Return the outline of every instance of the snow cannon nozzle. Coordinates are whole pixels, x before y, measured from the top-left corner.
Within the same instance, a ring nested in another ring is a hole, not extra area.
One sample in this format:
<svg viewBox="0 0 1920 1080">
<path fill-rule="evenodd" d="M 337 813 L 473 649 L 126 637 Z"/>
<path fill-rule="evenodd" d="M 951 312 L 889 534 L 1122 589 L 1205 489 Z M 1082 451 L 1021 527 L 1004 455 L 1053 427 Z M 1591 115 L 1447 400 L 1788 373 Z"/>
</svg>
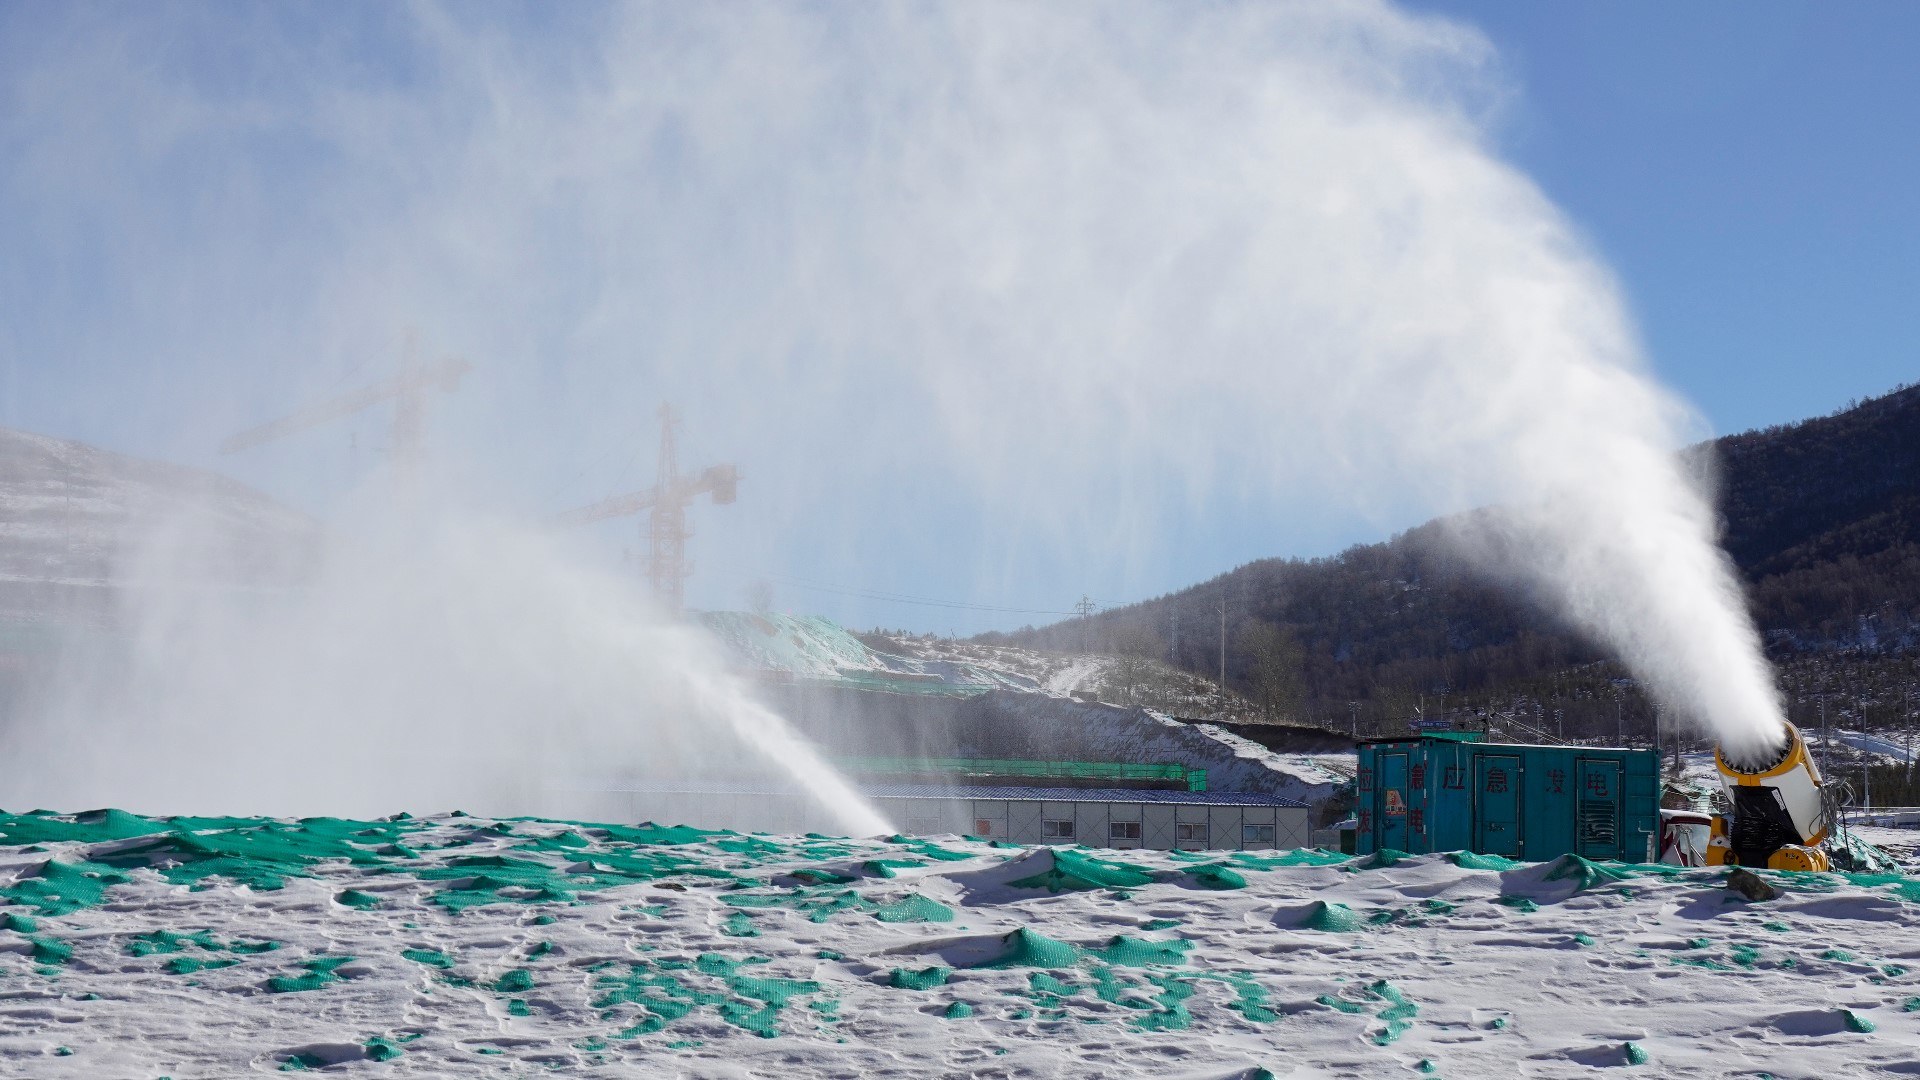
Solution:
<svg viewBox="0 0 1920 1080">
<path fill-rule="evenodd" d="M 1717 767 L 1724 773 L 1749 776 L 1759 776 L 1773 773 L 1792 761 L 1808 756 L 1800 733 L 1792 723 L 1784 721 L 1776 739 L 1732 749 L 1722 744 L 1717 744 L 1715 750 Z"/>
</svg>

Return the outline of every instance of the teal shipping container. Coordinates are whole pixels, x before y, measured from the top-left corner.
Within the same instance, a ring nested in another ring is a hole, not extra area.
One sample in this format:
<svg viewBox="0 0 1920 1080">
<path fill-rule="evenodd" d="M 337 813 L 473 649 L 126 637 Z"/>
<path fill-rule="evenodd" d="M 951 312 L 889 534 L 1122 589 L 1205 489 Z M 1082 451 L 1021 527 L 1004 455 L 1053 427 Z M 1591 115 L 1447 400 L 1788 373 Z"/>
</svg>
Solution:
<svg viewBox="0 0 1920 1080">
<path fill-rule="evenodd" d="M 1433 733 L 1399 739 L 1364 742 L 1358 746 L 1356 849 L 1359 855 L 1385 849 L 1419 853 L 1465 850 L 1529 861 L 1545 861 L 1571 852 L 1590 859 L 1647 862 L 1657 859 L 1659 757 L 1655 750 L 1484 743 L 1468 733 Z"/>
</svg>

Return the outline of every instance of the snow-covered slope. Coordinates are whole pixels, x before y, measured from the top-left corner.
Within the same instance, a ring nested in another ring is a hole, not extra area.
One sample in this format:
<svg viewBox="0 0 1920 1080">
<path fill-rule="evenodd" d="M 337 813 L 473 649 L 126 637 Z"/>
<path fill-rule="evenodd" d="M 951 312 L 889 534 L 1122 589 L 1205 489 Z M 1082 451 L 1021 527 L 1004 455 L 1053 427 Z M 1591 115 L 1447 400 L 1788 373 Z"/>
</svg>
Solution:
<svg viewBox="0 0 1920 1080">
<path fill-rule="evenodd" d="M 1035 690 L 1036 681 L 1005 667 L 946 658 L 910 657 L 874 650 L 833 621 L 819 616 L 797 616 L 779 613 L 717 611 L 700 613 L 696 619 L 726 646 L 743 669 L 760 677 L 770 676 L 886 692 L 976 694 L 999 688 Z"/>
<path fill-rule="evenodd" d="M 165 544 L 168 569 L 235 584 L 285 580 L 310 558 L 319 533 L 313 520 L 235 481 L 213 473 L 138 459 L 68 440 L 0 428 L 0 609 L 29 614 L 50 589 L 82 589 L 125 584 L 145 570 L 135 553 L 151 544 Z"/>
<path fill-rule="evenodd" d="M 1910 1075 L 1920 1032 L 1920 879 L 1768 874 L 1786 894 L 1754 905 L 1733 897 L 1715 871 L 1435 856 L 1357 860 L 1312 852 L 1191 856 L 994 847 L 956 839 L 874 841 L 702 834 L 694 830 L 452 818 L 374 822 L 152 821 L 116 814 L 87 823 L 47 817 L 0 818 L 0 1075 L 38 1078 L 225 1077 L 311 1069 L 346 1076 L 1113 1077 L 1575 1076 L 1642 1062 L 1635 1076 L 1824 1078 Z"/>
<path fill-rule="evenodd" d="M 808 725 L 834 756 L 871 756 L 870 740 L 910 729 L 919 752 L 932 757 L 950 756 L 1181 764 L 1206 771 L 1210 789 L 1276 794 L 1317 805 L 1354 776 L 1351 753 L 1276 753 L 1216 724 L 1187 722 L 1152 710 L 1088 701 L 1077 695 L 1103 682 L 1115 661 L 1105 657 L 1047 657 L 1021 650 L 920 638 L 884 638 L 892 652 L 874 648 L 826 618 L 711 611 L 698 617 L 747 671 L 815 686 L 863 692 L 859 709 L 842 696 L 828 706 L 837 722 Z M 931 713 L 887 694 L 967 698 L 965 704 Z"/>
</svg>

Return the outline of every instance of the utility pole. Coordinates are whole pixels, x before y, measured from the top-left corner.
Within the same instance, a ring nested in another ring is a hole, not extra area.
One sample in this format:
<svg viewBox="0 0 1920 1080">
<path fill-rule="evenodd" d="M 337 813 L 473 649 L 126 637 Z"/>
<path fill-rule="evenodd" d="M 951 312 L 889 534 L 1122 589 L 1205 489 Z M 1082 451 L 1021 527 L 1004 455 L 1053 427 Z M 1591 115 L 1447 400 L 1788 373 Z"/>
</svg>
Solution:
<svg viewBox="0 0 1920 1080">
<path fill-rule="evenodd" d="M 1088 596 L 1083 594 L 1082 598 L 1075 604 L 1074 609 L 1078 616 L 1080 621 L 1083 654 L 1091 652 L 1090 639 L 1090 616 L 1095 606 Z"/>
<path fill-rule="evenodd" d="M 1616 687 L 1614 695 L 1616 699 L 1616 726 L 1617 738 L 1620 745 L 1625 746 L 1625 740 L 1622 696 Z"/>
<path fill-rule="evenodd" d="M 1349 700 L 1351 734 L 1357 739 L 1358 723 L 1357 718 L 1359 703 L 1357 700 Z"/>
<path fill-rule="evenodd" d="M 1907 781 L 1910 785 L 1914 779 L 1914 692 L 1906 689 L 1901 696 L 1901 719 L 1907 722 Z"/>
<path fill-rule="evenodd" d="M 1826 703 L 1826 696 L 1823 691 L 1818 698 L 1819 704 L 1822 736 L 1820 764 L 1824 767 L 1829 764 L 1830 754 L 1830 733 Z"/>
<path fill-rule="evenodd" d="M 1219 650 L 1219 683 L 1222 696 L 1223 709 L 1226 701 L 1227 684 L 1226 667 L 1227 643 L 1227 612 L 1228 602 L 1225 583 L 1219 603 L 1220 625 Z"/>
</svg>

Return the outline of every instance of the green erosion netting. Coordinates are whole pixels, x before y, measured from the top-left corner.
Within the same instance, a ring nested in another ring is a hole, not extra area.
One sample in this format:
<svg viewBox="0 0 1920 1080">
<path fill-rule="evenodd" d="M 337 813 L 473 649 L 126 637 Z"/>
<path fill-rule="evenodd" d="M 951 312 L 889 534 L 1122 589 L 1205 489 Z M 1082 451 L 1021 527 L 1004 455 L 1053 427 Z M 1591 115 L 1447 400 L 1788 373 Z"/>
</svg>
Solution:
<svg viewBox="0 0 1920 1080">
<path fill-rule="evenodd" d="M 1327 866 L 1349 862 L 1352 857 L 1343 853 L 1302 847 L 1270 855 L 1262 855 L 1241 851 L 1230 852 L 1227 856 L 1228 860 L 1238 866 L 1255 870 L 1269 870 L 1302 866 Z"/>
<path fill-rule="evenodd" d="M 1890 886 L 1890 891 L 1904 901 L 1920 904 L 1920 881 L 1898 873 L 1842 873 L 1841 877 L 1854 884 L 1869 887 Z"/>
<path fill-rule="evenodd" d="M 1517 868 L 1525 864 L 1501 856 L 1481 854 L 1467 851 L 1449 852 L 1446 857 L 1456 865 L 1464 869 L 1486 871 L 1503 871 Z"/>
<path fill-rule="evenodd" d="M 206 931 L 183 934 L 164 930 L 157 930 L 149 933 L 136 935 L 126 946 L 126 950 L 130 955 L 139 956 L 178 953 L 191 946 L 210 951 L 220 951 L 225 947 Z"/>
<path fill-rule="evenodd" d="M 1360 920 L 1350 907 L 1342 903 L 1325 901 L 1314 901 L 1309 906 L 1301 924 L 1303 928 L 1332 933 L 1344 933 L 1359 929 Z"/>
<path fill-rule="evenodd" d="M 946 984 L 952 972 L 951 968 L 936 965 L 915 971 L 907 969 L 897 968 L 892 969 L 889 976 L 889 987 L 920 991 L 927 991 Z"/>
<path fill-rule="evenodd" d="M 66 964 L 73 956 L 73 946 L 65 941 L 47 936 L 35 936 L 28 939 L 31 949 L 31 955 L 36 962 L 43 964 Z"/>
<path fill-rule="evenodd" d="M 335 973 L 338 968 L 353 962 L 356 958 L 352 956 L 330 956 L 311 959 L 299 965 L 307 970 L 307 974 L 299 976 L 277 976 L 269 979 L 266 984 L 268 991 L 275 994 L 318 990 L 340 981 L 340 977 Z"/>
<path fill-rule="evenodd" d="M 44 813 L 17 815 L 0 812 L 0 843 L 17 846 L 33 844 L 63 842 L 102 843 L 168 831 L 168 825 L 113 809 L 74 814 L 70 820 Z"/>
<path fill-rule="evenodd" d="M 1036 867 L 1037 873 L 1008 882 L 1010 887 L 1021 889 L 1044 889 L 1051 892 L 1128 888 L 1152 884 L 1155 878 L 1148 869 L 1134 864 L 1103 860 L 1072 849 L 1043 847 L 1016 863 L 1021 868 Z"/>
<path fill-rule="evenodd" d="M 864 861 L 861 867 L 874 876 L 891 879 L 897 877 L 896 870 L 900 869 L 920 867 L 928 865 L 924 860 L 912 859 L 877 859 Z"/>
<path fill-rule="evenodd" d="M 623 1040 L 650 1034 L 706 1005 L 714 1008 L 724 1021 L 770 1039 L 780 1034 L 778 1023 L 782 1010 L 795 999 L 822 993 L 821 985 L 813 981 L 758 977 L 740 972 L 745 966 L 769 963 L 765 957 L 734 958 L 712 953 L 701 954 L 693 963 L 671 960 L 631 962 L 625 975 L 601 975 L 594 984 L 601 993 L 593 1002 L 594 1008 L 614 1013 L 622 1006 L 637 1006 L 642 1014 L 613 1038 Z"/>
<path fill-rule="evenodd" d="M 1398 1040 L 1410 1027 L 1420 1008 L 1385 979 L 1379 979 L 1359 989 L 1360 1000 L 1324 994 L 1315 999 L 1317 1003 L 1351 1015 L 1374 1014 L 1375 1019 L 1384 1021 L 1384 1026 L 1369 1033 L 1369 1040 L 1376 1045 L 1385 1046 Z M 1384 1001 L 1384 1006 L 1373 1012 Z"/>
<path fill-rule="evenodd" d="M 895 835 L 888 842 L 902 847 L 936 861 L 962 861 L 974 858 L 973 855 L 944 848 L 924 839 Z"/>
<path fill-rule="evenodd" d="M 811 922 L 824 923 L 835 915 L 847 911 L 878 911 L 879 905 L 862 897 L 855 890 L 829 887 L 806 888 L 802 887 L 776 893 L 762 893 L 748 892 L 723 894 L 722 902 L 737 907 L 755 909 L 782 907 L 791 909 L 806 915 Z"/>
<path fill-rule="evenodd" d="M 1612 868 L 1593 862 L 1578 855 L 1569 853 L 1551 863 L 1542 878 L 1547 881 L 1572 881 L 1576 892 L 1583 892 L 1599 886 L 1621 883 L 1631 880 L 1633 874 L 1621 868 Z"/>
<path fill-rule="evenodd" d="M 165 965 L 169 972 L 178 975 L 192 974 L 204 970 L 210 970 L 235 966 L 241 962 L 236 958 L 220 958 L 210 959 L 188 956 L 177 956 L 169 959 Z"/>
<path fill-rule="evenodd" d="M 498 1023 L 550 1022 L 569 993 L 586 991 L 601 1048 L 640 1040 L 657 1049 L 732 1028 L 761 1037 L 858 1038 L 872 994 L 888 986 L 920 1013 L 956 1021 L 1031 1019 L 1028 1036 L 1080 1024 L 1120 1023 L 1147 1032 L 1277 1021 L 1301 1004 L 1279 1005 L 1254 972 L 1212 968 L 1209 941 L 1144 937 L 1184 925 L 1165 916 L 1234 902 L 1197 892 L 1331 883 L 1365 903 L 1292 901 L 1275 926 L 1337 934 L 1378 926 L 1375 942 L 1457 911 L 1449 900 L 1375 897 L 1371 889 L 1399 889 L 1401 874 L 1354 878 L 1314 868 L 1362 870 L 1395 865 L 1408 856 L 1384 851 L 1362 860 L 1327 851 L 1138 853 L 1138 864 L 1117 853 L 1079 848 L 993 849 L 899 837 L 889 841 L 772 837 L 671 826 L 544 821 L 151 818 L 104 810 L 89 815 L 0 815 L 6 843 L 56 845 L 0 891 L 16 966 L 26 953 L 77 1000 L 104 949 L 152 958 L 120 969 L 147 980 L 242 966 L 207 985 L 278 994 L 322 991 L 356 975 L 348 956 L 250 958 L 279 944 L 227 939 L 238 924 L 176 914 L 177 925 L 104 934 L 48 921 L 108 902 L 122 920 L 135 893 L 178 896 L 196 912 L 229 899 L 180 895 L 220 886 L 293 890 L 283 901 L 235 894 L 249 909 L 305 911 L 329 923 L 327 950 L 359 951 L 382 977 L 311 1002 L 329 1007 L 374 992 L 433 994 L 435 1004 L 481 999 Z M 1552 897 L 1685 870 L 1563 859 L 1540 865 L 1457 852 L 1446 857 L 1465 870 L 1512 872 L 1499 902 L 1532 911 L 1531 892 Z M 1420 1008 L 1380 980 L 1323 997 L 1321 1004 L 1359 1016 L 1354 1037 L 1385 1046 L 1404 1036 Z M 1677 961 L 1706 971 L 1751 972 L 1788 968 L 1794 956 L 1739 941 L 1703 946 Z M 858 942 L 943 941 L 936 925 L 980 917 L 982 933 L 931 948 L 921 967 L 893 967 Z M 820 984 L 759 957 L 698 952 L 694 948 L 784 950 L 799 941 L 803 965 L 840 960 L 832 975 L 859 981 Z M 621 935 L 609 954 L 555 949 L 527 929 L 561 920 L 570 934 L 587 926 Z M 1898 874 L 1835 874 L 1805 888 L 1882 887 L 1901 899 L 1920 902 L 1920 883 Z M 428 944 L 477 939 L 436 933 L 449 925 L 501 933 L 500 945 L 459 945 L 459 958 Z M 1550 913 L 1539 926 L 1547 948 L 1595 944 Z M 1047 920 L 996 936 L 1016 919 L 1096 909 L 1098 930 Z M 1868 960 L 1846 969 L 1865 983 L 1906 977 L 1904 966 Z M 961 910 L 925 895 L 948 886 L 968 889 Z M 1314 954 L 1344 949 L 1350 942 L 1292 938 Z M 836 920 L 829 949 L 803 923 Z M 1805 953 L 1801 970 L 1856 961 Z M 401 936 L 370 945 L 362 939 L 376 923 Z M 380 1024 L 341 1033 L 355 1046 Z M 201 993 L 188 982 L 168 982 L 175 994 Z M 1274 882 L 1255 872 L 1302 869 Z M 845 1009 L 829 987 L 850 987 Z M 1057 894 L 1106 890 L 1077 901 Z M 1469 915 L 1491 912 L 1477 899 Z"/>
<path fill-rule="evenodd" d="M 525 969 L 513 969 L 502 975 L 490 988 L 497 994 L 512 994 L 525 993 L 533 989 L 535 985 L 532 972 Z"/>
<path fill-rule="evenodd" d="M 0 896 L 6 903 L 34 907 L 41 915 L 60 916 L 103 903 L 107 889 L 114 885 L 127 883 L 131 878 L 109 866 L 97 863 L 48 860 L 35 875 L 22 878 L 10 887 L 0 890 Z"/>
<path fill-rule="evenodd" d="M 1080 951 L 1074 946 L 1048 938 L 1023 926 L 1002 939 L 1003 949 L 997 956 L 976 966 L 983 968 L 1031 967 L 1057 969 L 1072 967 L 1080 960 Z"/>
<path fill-rule="evenodd" d="M 951 908 L 915 893 L 908 895 L 895 903 L 884 906 L 874 913 L 874 918 L 884 922 L 899 923 L 946 922 L 953 921 L 954 913 Z"/>
<path fill-rule="evenodd" d="M 437 950 L 419 949 L 403 949 L 400 954 L 403 958 L 416 963 L 445 970 L 450 969 L 455 965 L 453 959 L 445 953 Z"/>
<path fill-rule="evenodd" d="M 1246 878 L 1223 863 L 1189 867 L 1183 872 L 1203 888 L 1221 890 L 1242 889 L 1247 886 Z"/>
<path fill-rule="evenodd" d="M 1192 948 L 1192 943 L 1186 940 L 1156 941 L 1120 935 L 1114 937 L 1102 948 L 1087 952 L 1112 965 L 1132 967 L 1177 966 L 1187 963 L 1186 953 Z"/>
</svg>

